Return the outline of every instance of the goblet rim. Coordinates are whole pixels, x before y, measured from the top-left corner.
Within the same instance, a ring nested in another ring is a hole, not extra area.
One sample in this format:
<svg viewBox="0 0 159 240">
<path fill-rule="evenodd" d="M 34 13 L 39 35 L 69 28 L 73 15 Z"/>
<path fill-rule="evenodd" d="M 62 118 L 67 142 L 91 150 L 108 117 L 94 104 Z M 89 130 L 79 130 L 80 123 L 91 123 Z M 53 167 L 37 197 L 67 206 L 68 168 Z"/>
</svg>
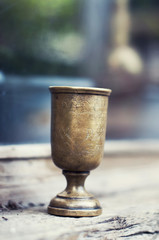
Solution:
<svg viewBox="0 0 159 240">
<path fill-rule="evenodd" d="M 87 94 L 91 94 L 104 95 L 109 96 L 111 94 L 112 90 L 107 88 L 100 88 L 84 87 L 80 87 L 64 86 L 49 86 L 49 89 L 51 93 L 71 93 L 82 94 L 83 93 Z"/>
</svg>

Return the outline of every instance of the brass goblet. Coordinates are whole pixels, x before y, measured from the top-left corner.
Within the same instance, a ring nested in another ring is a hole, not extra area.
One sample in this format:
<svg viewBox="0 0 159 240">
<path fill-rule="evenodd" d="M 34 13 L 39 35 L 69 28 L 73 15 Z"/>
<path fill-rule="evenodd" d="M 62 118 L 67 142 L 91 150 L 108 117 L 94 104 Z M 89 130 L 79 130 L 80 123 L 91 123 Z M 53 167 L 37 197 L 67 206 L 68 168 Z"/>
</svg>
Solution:
<svg viewBox="0 0 159 240">
<path fill-rule="evenodd" d="M 52 199 L 48 207 L 48 213 L 51 214 L 63 216 L 72 216 L 76 217 L 89 216 L 95 216 L 100 215 L 102 211 L 99 203 L 97 199 L 86 191 L 84 187 L 84 182 L 90 171 L 94 169 L 99 165 L 103 155 L 104 144 L 105 140 L 106 126 L 107 117 L 108 97 L 112 91 L 109 89 L 75 87 L 52 87 L 51 85 L 50 90 L 52 98 L 52 104 L 51 111 L 52 109 L 51 126 L 51 143 L 53 160 L 56 166 L 62 169 L 67 181 L 67 186 L 65 190 Z"/>
</svg>

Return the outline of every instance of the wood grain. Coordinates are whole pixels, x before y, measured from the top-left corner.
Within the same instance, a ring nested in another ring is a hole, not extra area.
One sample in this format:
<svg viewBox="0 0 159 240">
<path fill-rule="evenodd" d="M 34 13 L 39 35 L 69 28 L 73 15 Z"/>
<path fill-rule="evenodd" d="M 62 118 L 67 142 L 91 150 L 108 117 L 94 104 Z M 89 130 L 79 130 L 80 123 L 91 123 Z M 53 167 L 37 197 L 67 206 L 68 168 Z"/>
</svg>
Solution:
<svg viewBox="0 0 159 240">
<path fill-rule="evenodd" d="M 125 154 L 124 156 L 111 154 L 113 155 L 104 158 L 102 164 L 94 171 L 92 171 L 86 182 L 86 186 L 87 190 L 93 193 L 100 201 L 103 208 L 103 213 L 100 217 L 86 218 L 67 218 L 48 215 L 46 211 L 47 206 L 51 198 L 64 189 L 65 185 L 65 180 L 60 171 L 52 163 L 51 159 L 36 159 L 12 161 L 1 160 L 0 163 L 0 203 L 0 233 L 1 239 L 10 240 L 26 240 L 30 239 L 37 240 L 43 239 L 58 240 L 95 240 L 93 239 L 108 240 L 122 239 L 131 240 L 150 240 L 159 239 L 159 176 L 158 172 L 159 166 L 159 159 L 157 154 L 153 155 L 149 154 L 147 156 L 139 154 L 138 156 Z M 8 202 L 17 204 L 17 210 L 12 210 Z"/>
<path fill-rule="evenodd" d="M 147 154 L 152 156 L 155 155 L 159 155 L 159 141 L 157 140 L 146 140 L 122 141 L 116 140 L 110 141 L 110 140 L 105 142 L 104 149 L 104 155 L 106 156 L 111 155 L 126 155 L 128 156 L 129 154 L 134 155 L 147 155 Z M 45 143 L 47 144 L 30 144 L 8 145 L 0 145 L 0 160 L 9 160 L 16 159 L 14 160 L 23 159 L 35 159 L 50 158 L 51 156 L 51 147 L 50 143 Z"/>
</svg>

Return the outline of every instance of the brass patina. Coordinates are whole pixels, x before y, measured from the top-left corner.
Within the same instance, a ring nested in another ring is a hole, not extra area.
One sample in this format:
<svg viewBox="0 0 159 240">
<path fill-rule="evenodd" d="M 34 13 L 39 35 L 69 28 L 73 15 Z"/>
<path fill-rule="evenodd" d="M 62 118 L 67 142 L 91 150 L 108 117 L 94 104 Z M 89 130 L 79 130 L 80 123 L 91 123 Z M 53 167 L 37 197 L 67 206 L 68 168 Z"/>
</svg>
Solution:
<svg viewBox="0 0 159 240">
<path fill-rule="evenodd" d="M 56 166 L 62 169 L 67 181 L 67 186 L 65 190 L 52 199 L 48 207 L 48 213 L 56 215 L 80 217 L 85 216 L 95 216 L 100 215 L 102 211 L 98 200 L 94 198 L 94 196 L 86 191 L 84 187 L 84 182 L 90 171 L 96 168 L 100 164 L 103 154 L 105 138 L 107 116 L 108 98 L 111 92 L 111 89 L 88 88 L 74 87 L 50 87 L 50 91 L 52 96 L 52 104 L 51 111 L 52 109 L 51 128 L 51 143 L 53 160 Z"/>
</svg>

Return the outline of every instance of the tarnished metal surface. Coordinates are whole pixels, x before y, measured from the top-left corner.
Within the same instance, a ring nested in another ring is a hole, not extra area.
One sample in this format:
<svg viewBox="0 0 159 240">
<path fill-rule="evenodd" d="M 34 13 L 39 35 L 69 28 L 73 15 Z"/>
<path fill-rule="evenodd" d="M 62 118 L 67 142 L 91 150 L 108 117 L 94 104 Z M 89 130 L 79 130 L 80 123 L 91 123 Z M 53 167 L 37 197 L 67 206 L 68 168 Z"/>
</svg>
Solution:
<svg viewBox="0 0 159 240">
<path fill-rule="evenodd" d="M 64 87 L 49 87 L 52 94 L 52 104 L 51 137 L 52 155 L 55 165 L 64 170 L 64 174 L 66 177 L 68 185 L 65 191 L 52 200 L 48 208 L 48 212 L 55 215 L 74 216 L 93 216 L 98 215 L 102 212 L 98 201 L 91 195 L 86 192 L 84 188 L 84 181 L 90 170 L 94 169 L 99 165 L 102 158 L 105 138 L 107 114 L 108 100 L 111 90 L 107 89 Z"/>
</svg>

